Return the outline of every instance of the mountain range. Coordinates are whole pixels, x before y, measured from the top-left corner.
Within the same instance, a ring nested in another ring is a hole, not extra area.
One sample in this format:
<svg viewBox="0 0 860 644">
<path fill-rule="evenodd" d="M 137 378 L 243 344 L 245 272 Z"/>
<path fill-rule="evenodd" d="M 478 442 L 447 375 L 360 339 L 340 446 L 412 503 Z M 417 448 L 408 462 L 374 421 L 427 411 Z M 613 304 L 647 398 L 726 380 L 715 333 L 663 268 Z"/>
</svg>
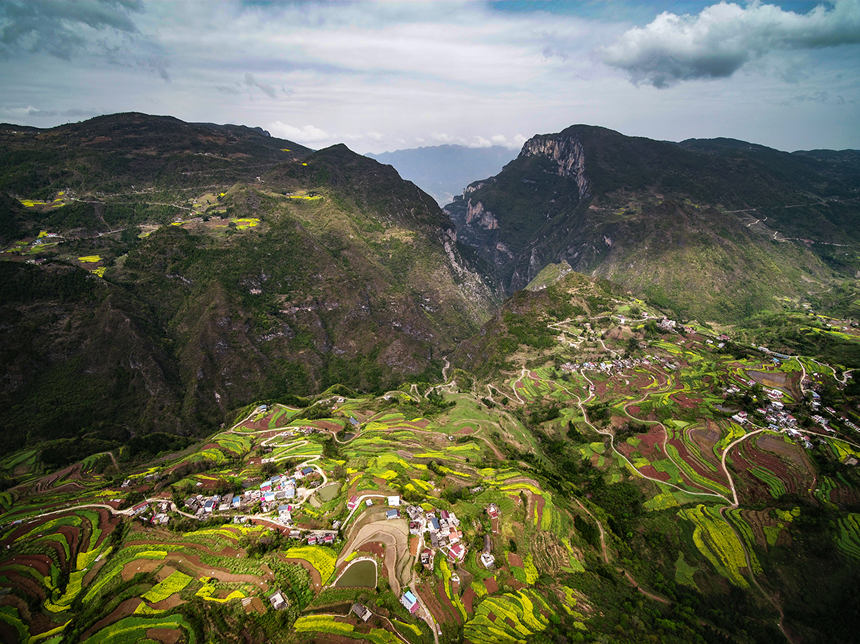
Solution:
<svg viewBox="0 0 860 644">
<path fill-rule="evenodd" d="M 859 271 L 857 209 L 860 202 L 860 152 L 814 151 L 787 153 L 731 139 L 691 140 L 675 143 L 626 136 L 604 128 L 576 124 L 556 134 L 537 135 L 526 142 L 518 157 L 495 176 L 474 182 L 445 209 L 455 223 L 459 241 L 472 247 L 492 269 L 491 274 L 509 294 L 521 289 L 548 264 L 566 260 L 574 270 L 612 280 L 686 318 L 738 322 L 760 311 L 777 309 L 782 298 L 814 300 L 818 304 L 837 305 L 828 299 L 847 281 L 853 281 Z M 858 313 L 850 294 L 846 301 Z"/>
<path fill-rule="evenodd" d="M 728 139 L 661 142 L 582 125 L 532 139 L 495 176 L 471 183 L 446 209 L 393 168 L 338 145 L 315 151 L 250 127 L 197 123 L 133 112 L 47 129 L 0 125 L 0 522 L 0 641 L 143 641 L 469 643 L 602 641 L 711 642 L 852 642 L 859 626 L 854 592 L 860 579 L 860 452 L 857 215 L 860 155 L 853 151 L 782 152 Z"/>
<path fill-rule="evenodd" d="M 231 410 L 256 397 L 311 394 L 337 383 L 367 391 L 382 391 L 408 379 L 432 379 L 452 351 L 494 315 L 503 298 L 526 286 L 545 266 L 561 261 L 576 271 L 604 278 L 678 316 L 726 323 L 752 320 L 791 302 L 856 316 L 857 206 L 860 187 L 860 152 L 783 152 L 728 139 L 665 142 L 625 136 L 605 128 L 577 125 L 556 134 L 534 136 L 496 176 L 474 182 L 445 209 L 393 169 L 338 145 L 317 152 L 246 126 L 186 123 L 132 112 L 44 130 L 11 125 L 0 126 L 4 156 L 0 168 L 0 241 L 4 242 L 0 343 L 5 372 L 0 394 L 0 423 L 27 426 L 26 433 L 5 436 L 10 444 L 87 435 L 95 440 L 122 440 L 143 431 L 187 432 L 221 422 Z M 398 158 L 472 159 L 473 151 L 446 146 L 404 152 Z M 482 162 L 502 159 L 501 149 L 480 150 Z"/>
<path fill-rule="evenodd" d="M 0 176 L 0 190 L 7 192 L 2 217 L 6 243 L 17 240 L 3 262 L 0 350 L 5 367 L 0 424 L 27 426 L 26 433 L 3 436 L 8 443 L 83 435 L 114 440 L 149 431 L 187 432 L 221 422 L 228 411 L 255 397 L 317 392 L 337 382 L 365 390 L 383 390 L 409 378 L 426 378 L 441 368 L 443 356 L 488 318 L 495 294 L 459 252 L 451 224 L 431 198 L 393 171 L 340 145 L 315 152 L 250 128 L 183 123 L 174 119 L 133 114 L 107 117 L 44 131 L 4 125 L 0 135 L 7 150 Z"/>
</svg>

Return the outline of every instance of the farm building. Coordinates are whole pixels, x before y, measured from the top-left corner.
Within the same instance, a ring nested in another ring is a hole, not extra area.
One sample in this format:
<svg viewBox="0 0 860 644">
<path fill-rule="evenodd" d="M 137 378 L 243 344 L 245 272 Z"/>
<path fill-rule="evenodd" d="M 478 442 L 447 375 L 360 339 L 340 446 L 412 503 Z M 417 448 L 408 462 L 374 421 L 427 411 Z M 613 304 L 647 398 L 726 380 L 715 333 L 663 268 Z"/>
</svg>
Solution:
<svg viewBox="0 0 860 644">
<path fill-rule="evenodd" d="M 456 543 L 448 548 L 448 559 L 453 563 L 457 563 L 462 561 L 465 556 L 466 550 L 462 543 Z"/>
<path fill-rule="evenodd" d="M 426 567 L 432 568 L 433 564 L 434 556 L 434 551 L 426 547 L 420 554 L 420 563 Z"/>
<path fill-rule="evenodd" d="M 493 567 L 495 559 L 491 553 L 483 552 L 480 557 L 480 561 L 485 568 L 490 569 Z"/>
<path fill-rule="evenodd" d="M 368 608 L 362 604 L 358 603 L 354 603 L 351 607 L 351 611 L 364 622 L 368 621 L 371 616 L 372 616 L 372 612 Z"/>
<path fill-rule="evenodd" d="M 146 500 L 132 507 L 132 512 L 136 515 L 141 513 L 145 511 L 148 507 Z"/>
<path fill-rule="evenodd" d="M 276 592 L 269 596 L 269 600 L 272 606 L 275 610 L 279 610 L 284 608 L 288 606 L 288 603 L 281 590 L 277 590 Z"/>
<path fill-rule="evenodd" d="M 417 598 L 413 595 L 411 591 L 406 591 L 402 596 L 400 600 L 401 604 L 412 614 L 416 613 L 418 609 L 418 605 Z"/>
</svg>

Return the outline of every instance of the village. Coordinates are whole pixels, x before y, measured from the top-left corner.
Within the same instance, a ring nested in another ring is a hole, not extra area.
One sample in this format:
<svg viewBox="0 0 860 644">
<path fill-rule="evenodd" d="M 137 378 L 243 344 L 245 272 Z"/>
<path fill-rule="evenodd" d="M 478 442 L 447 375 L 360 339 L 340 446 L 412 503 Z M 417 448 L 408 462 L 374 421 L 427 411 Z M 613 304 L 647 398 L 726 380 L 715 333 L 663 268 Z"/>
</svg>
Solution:
<svg viewBox="0 0 860 644">
<path fill-rule="evenodd" d="M 303 463 L 290 470 L 271 476 L 243 493 L 205 494 L 191 495 L 184 500 L 182 511 L 169 499 L 149 498 L 131 507 L 129 513 L 145 523 L 156 526 L 168 525 L 172 512 L 202 521 L 212 518 L 230 518 L 234 524 L 255 524 L 278 530 L 289 538 L 305 542 L 308 546 L 329 545 L 340 539 L 340 530 L 356 513 L 379 504 L 374 499 L 381 500 L 385 510 L 385 520 L 403 519 L 408 521 L 409 534 L 421 538 L 416 559 L 427 571 L 432 571 L 437 554 L 441 553 L 452 566 L 463 562 L 468 551 L 459 519 L 453 511 L 434 508 L 426 501 L 419 505 L 404 506 L 400 495 L 368 494 L 350 497 L 346 505 L 348 513 L 345 519 L 332 520 L 330 529 L 318 529 L 303 527 L 294 523 L 293 515 L 327 480 L 325 472 L 315 465 Z M 484 536 L 484 547 L 478 558 L 484 568 L 492 570 L 495 563 L 490 535 Z M 419 609 L 419 601 L 411 591 L 406 590 L 399 601 L 413 614 Z M 498 533 L 500 510 L 494 502 L 484 509 Z M 268 598 L 275 609 L 286 606 L 278 592 Z M 356 604 L 359 617 L 371 614 L 366 608 Z M 297 428 L 277 435 L 289 437 L 305 428 Z M 263 463 L 273 461 L 263 458 Z M 455 572 L 452 579 L 458 579 Z"/>
</svg>

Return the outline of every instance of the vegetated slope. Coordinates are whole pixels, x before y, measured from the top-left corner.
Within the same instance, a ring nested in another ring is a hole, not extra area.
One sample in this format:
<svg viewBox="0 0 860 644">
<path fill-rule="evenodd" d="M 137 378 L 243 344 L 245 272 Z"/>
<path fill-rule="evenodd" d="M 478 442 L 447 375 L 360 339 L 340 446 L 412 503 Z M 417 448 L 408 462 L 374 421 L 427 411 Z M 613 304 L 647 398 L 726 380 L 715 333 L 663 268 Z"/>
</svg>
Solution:
<svg viewBox="0 0 860 644">
<path fill-rule="evenodd" d="M 461 345 L 452 362 L 479 375 L 477 387 L 486 405 L 515 412 L 544 449 L 536 458 L 513 451 L 552 478 L 576 481 L 579 494 L 604 508 L 609 529 L 623 541 L 624 558 L 642 589 L 650 588 L 680 604 L 692 599 L 698 616 L 723 614 L 728 601 L 738 606 L 736 623 L 713 625 L 731 640 L 782 639 L 778 633 L 741 634 L 754 621 L 765 630 L 778 622 L 795 642 L 845 638 L 850 631 L 844 599 L 858 575 L 857 563 L 846 558 L 857 497 L 856 440 L 855 404 L 858 388 L 843 372 L 856 364 L 860 336 L 842 320 L 818 319 L 811 311 L 793 313 L 814 336 L 841 336 L 840 366 L 817 363 L 807 352 L 789 359 L 728 338 L 704 324 L 681 325 L 662 320 L 660 310 L 603 281 L 589 279 L 563 264 L 549 265 L 523 290 L 515 294 L 482 332 Z M 836 494 L 826 491 L 836 478 L 846 486 Z"/>
<path fill-rule="evenodd" d="M 157 429 L 179 431 L 180 383 L 176 366 L 170 355 L 168 341 L 150 318 L 146 304 L 122 288 L 75 267 L 57 263 L 36 266 L 2 260 L 0 267 L 0 357 L 4 369 L 0 398 L 0 423 L 5 429 L 2 440 L 4 448 L 45 440 L 75 436 L 88 438 L 91 451 L 98 451 L 98 440 L 125 438 L 128 432 L 143 433 Z"/>
<path fill-rule="evenodd" d="M 496 378 L 501 371 L 518 369 L 514 356 L 526 346 L 540 354 L 556 346 L 558 330 L 548 326 L 576 316 L 600 317 L 615 309 L 617 302 L 633 301 L 628 292 L 617 285 L 605 280 L 592 278 L 572 270 L 566 262 L 546 266 L 530 284 L 510 297 L 480 331 L 460 344 L 453 357 L 454 364 L 482 378 Z M 599 348 L 591 352 L 582 351 L 584 358 L 595 358 L 605 351 Z"/>
<path fill-rule="evenodd" d="M 237 181 L 251 181 L 282 162 L 304 158 L 311 150 L 292 142 L 272 137 L 262 129 L 242 126 L 186 123 L 172 117 L 126 113 L 97 117 L 83 122 L 42 129 L 0 123 L 0 146 L 4 151 L 0 163 L 0 243 L 8 243 L 25 235 L 34 235 L 45 229 L 78 235 L 115 230 L 131 224 L 156 221 L 167 222 L 177 214 L 177 207 L 203 187 L 228 186 Z M 38 202 L 44 202 L 51 207 L 40 208 Z M 19 200 L 32 205 L 23 208 Z"/>
<path fill-rule="evenodd" d="M 473 183 L 446 210 L 455 222 L 459 240 L 477 249 L 478 254 L 494 267 L 494 273 L 509 293 L 523 287 L 547 264 L 564 259 L 576 270 L 609 278 L 687 316 L 733 321 L 774 305 L 774 296 L 808 297 L 828 290 L 835 281 L 853 276 L 856 266 L 860 193 L 858 153 L 852 151 L 785 153 L 730 140 L 687 141 L 680 144 L 630 137 L 603 128 L 575 125 L 557 134 L 537 135 L 525 143 L 519 156 L 494 177 Z"/>
<path fill-rule="evenodd" d="M 432 196 L 441 204 L 449 203 L 455 194 L 459 194 L 464 187 L 476 179 L 496 173 L 514 157 L 514 151 L 509 148 L 498 146 L 479 148 L 471 148 L 460 145 L 440 145 L 398 150 L 368 156 L 380 162 L 394 166 L 402 177 L 412 181 Z"/>
<path fill-rule="evenodd" d="M 121 189 L 140 190 L 152 185 L 163 187 L 185 186 L 203 176 L 213 181 L 252 179 L 281 162 L 306 156 L 311 150 L 292 142 L 272 137 L 262 129 L 243 126 L 184 122 L 172 117 L 130 113 L 123 113 L 97 117 L 86 121 L 43 129 L 0 123 L 0 145 L 5 150 L 0 166 L 0 190 L 27 197 L 46 197 L 66 188 L 79 192 L 90 190 L 109 192 Z"/>
<path fill-rule="evenodd" d="M 488 317 L 494 295 L 460 255 L 449 222 L 431 198 L 387 168 L 339 145 L 274 167 L 249 183 L 195 174 L 181 200 L 182 185 L 133 197 L 135 210 L 125 222 L 116 196 L 87 194 L 90 209 L 65 227 L 62 212 L 76 205 L 23 207 L 26 215 L 58 237 L 20 238 L 3 256 L 11 297 L 3 300 L 3 352 L 14 366 L 3 382 L 0 421 L 6 427 L 28 424 L 30 435 L 10 434 L 5 439 L 15 445 L 29 439 L 83 436 L 117 439 L 152 430 L 195 432 L 223 421 L 226 412 L 255 398 L 314 393 L 338 381 L 363 390 L 378 390 L 441 370 L 443 355 Z M 71 286 L 60 292 L 50 284 L 58 273 Z M 113 211 L 112 233 L 96 216 Z M 86 413 L 72 413 L 56 424 L 56 416 L 67 409 L 86 409 Z M 154 212 L 152 200 L 171 199 Z M 20 210 L 23 206 L 7 198 L 9 208 Z M 59 409 L 45 411 L 48 399 Z M 150 213 L 139 228 L 140 213 Z"/>
<path fill-rule="evenodd" d="M 289 405 L 252 403 L 201 442 L 136 440 L 115 454 L 101 453 L 49 475 L 38 470 L 32 448 L 3 454 L 0 476 L 16 482 L 0 493 L 0 576 L 12 591 L 0 596 L 0 640 L 19 641 L 50 635 L 66 641 L 124 639 L 296 642 L 344 640 L 439 642 L 596 641 L 681 641 L 794 642 L 853 641 L 858 619 L 852 594 L 860 578 L 860 475 L 854 418 L 858 389 L 843 372 L 803 355 L 784 360 L 695 323 L 671 326 L 654 306 L 560 264 L 547 267 L 504 307 L 495 341 L 505 347 L 505 364 L 491 368 L 487 379 L 454 368 L 446 382 L 406 384 L 382 395 L 357 394 L 341 387 Z M 306 169 L 283 172 L 282 184 L 326 169 L 312 157 Z M 421 600 L 415 614 L 400 603 L 407 589 Z M 373 612 L 366 621 L 348 610 L 357 601 Z M 339 168 L 351 166 L 346 150 L 333 149 Z M 279 590 L 287 601 L 277 610 L 268 600 Z M 843 334 L 858 345 L 860 333 Z"/>
</svg>

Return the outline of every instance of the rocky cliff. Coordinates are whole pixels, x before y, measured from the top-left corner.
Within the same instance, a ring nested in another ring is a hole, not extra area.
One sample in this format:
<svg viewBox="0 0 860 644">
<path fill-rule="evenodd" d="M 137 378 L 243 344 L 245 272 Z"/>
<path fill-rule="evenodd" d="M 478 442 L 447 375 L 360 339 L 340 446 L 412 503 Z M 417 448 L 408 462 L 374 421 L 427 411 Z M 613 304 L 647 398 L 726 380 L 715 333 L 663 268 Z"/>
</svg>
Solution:
<svg viewBox="0 0 860 644">
<path fill-rule="evenodd" d="M 525 286 L 548 264 L 566 260 L 575 270 L 612 279 L 687 315 L 732 320 L 776 305 L 775 297 L 807 297 L 853 275 L 859 269 L 857 257 L 860 192 L 858 155 L 852 151 L 790 154 L 731 140 L 668 142 L 626 136 L 604 128 L 576 125 L 559 133 L 534 136 L 525 143 L 519 155 L 496 176 L 473 183 L 445 209 L 456 226 L 459 241 L 474 248 L 509 294 Z"/>
</svg>

